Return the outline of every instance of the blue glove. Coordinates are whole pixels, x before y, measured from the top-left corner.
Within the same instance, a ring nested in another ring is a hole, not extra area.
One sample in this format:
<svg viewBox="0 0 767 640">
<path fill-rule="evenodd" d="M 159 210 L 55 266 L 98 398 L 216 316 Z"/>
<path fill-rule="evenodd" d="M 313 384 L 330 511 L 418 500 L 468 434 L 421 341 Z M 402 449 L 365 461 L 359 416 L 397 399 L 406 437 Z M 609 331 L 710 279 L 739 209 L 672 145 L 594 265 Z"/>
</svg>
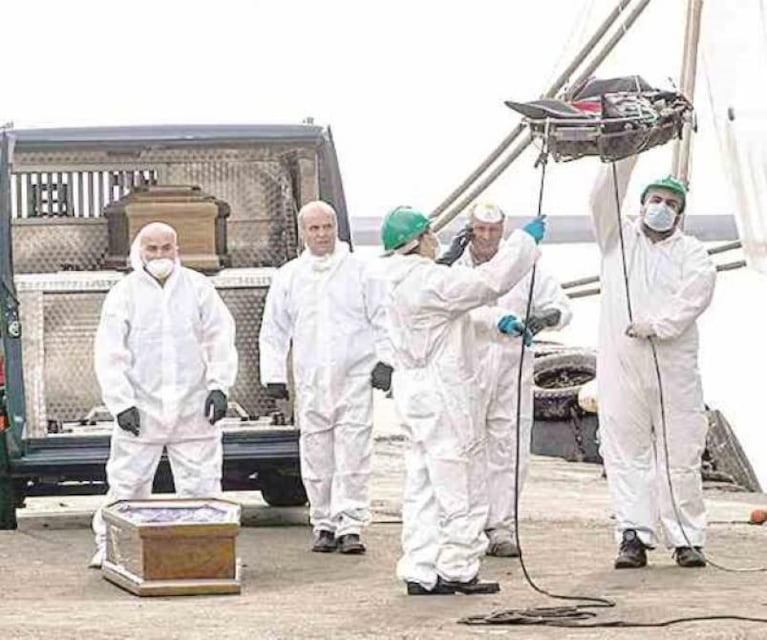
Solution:
<svg viewBox="0 0 767 640">
<path fill-rule="evenodd" d="M 523 336 L 525 345 L 528 347 L 532 345 L 532 334 L 525 328 L 524 323 L 510 313 L 500 319 L 497 325 L 500 332 L 513 337 Z"/>
<path fill-rule="evenodd" d="M 541 216 L 535 218 L 523 226 L 523 230 L 530 235 L 535 241 L 538 245 L 545 236 L 546 226 L 546 216 Z"/>
</svg>

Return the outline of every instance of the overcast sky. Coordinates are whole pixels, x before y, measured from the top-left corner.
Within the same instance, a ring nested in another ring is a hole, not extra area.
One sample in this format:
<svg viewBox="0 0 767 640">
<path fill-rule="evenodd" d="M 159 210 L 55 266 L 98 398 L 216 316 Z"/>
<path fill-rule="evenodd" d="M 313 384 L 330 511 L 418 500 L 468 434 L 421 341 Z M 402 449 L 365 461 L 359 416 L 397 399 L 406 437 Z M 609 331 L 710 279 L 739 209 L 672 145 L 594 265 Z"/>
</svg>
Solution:
<svg viewBox="0 0 767 640">
<path fill-rule="evenodd" d="M 502 104 L 504 99 L 534 100 L 615 4 L 615 0 L 490 0 L 354 2 L 350 0 L 173 2 L 137 0 L 127 3 L 79 0 L 36 2 L 9 0 L 2 4 L 3 35 L 0 41 L 4 72 L 0 104 L 0 122 L 13 121 L 17 127 L 111 125 L 162 123 L 297 123 L 307 116 L 333 127 L 351 215 L 382 215 L 390 206 L 405 203 L 430 209 L 443 199 L 515 125 L 518 118 Z M 598 74 L 603 77 L 637 73 L 660 85 L 679 76 L 686 0 L 654 0 Z M 716 59 L 718 87 L 725 79 L 747 78 L 764 93 L 765 67 L 743 43 L 752 39 L 743 29 L 762 37 L 761 0 L 706 0 L 704 49 Z M 700 112 L 700 133 L 696 141 L 691 206 L 692 213 L 722 213 L 732 209 L 708 105 L 708 89 L 701 71 L 697 101 Z M 586 213 L 587 194 L 597 163 L 587 160 L 552 167 L 544 207 L 552 214 Z M 535 209 L 537 175 L 531 150 L 487 193 L 511 213 L 522 215 Z M 634 198 L 642 181 L 669 172 L 669 149 L 645 153 L 628 197 Z M 728 27 L 723 18 L 735 3 L 742 22 Z M 731 102 L 734 89 L 728 85 L 722 104 Z"/>
</svg>

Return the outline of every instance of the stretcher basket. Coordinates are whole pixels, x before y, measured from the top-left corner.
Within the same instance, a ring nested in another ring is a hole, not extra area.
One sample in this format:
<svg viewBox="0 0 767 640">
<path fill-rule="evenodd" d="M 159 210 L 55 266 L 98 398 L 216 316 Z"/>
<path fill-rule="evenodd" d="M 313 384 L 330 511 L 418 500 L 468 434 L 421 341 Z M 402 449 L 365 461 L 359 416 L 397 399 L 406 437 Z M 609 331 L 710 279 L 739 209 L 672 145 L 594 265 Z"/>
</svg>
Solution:
<svg viewBox="0 0 767 640">
<path fill-rule="evenodd" d="M 512 108 L 525 115 L 524 121 L 534 137 L 557 162 L 570 161 L 589 156 L 599 157 L 603 162 L 611 162 L 644 152 L 654 147 L 662 145 L 675 138 L 681 138 L 685 124 L 694 122 L 694 113 L 691 103 L 679 93 L 666 91 L 647 91 L 643 92 L 617 92 L 599 96 L 600 107 L 597 113 L 580 112 L 565 103 L 561 104 L 568 109 L 551 109 L 548 103 L 542 109 L 534 103 L 506 103 Z"/>
</svg>

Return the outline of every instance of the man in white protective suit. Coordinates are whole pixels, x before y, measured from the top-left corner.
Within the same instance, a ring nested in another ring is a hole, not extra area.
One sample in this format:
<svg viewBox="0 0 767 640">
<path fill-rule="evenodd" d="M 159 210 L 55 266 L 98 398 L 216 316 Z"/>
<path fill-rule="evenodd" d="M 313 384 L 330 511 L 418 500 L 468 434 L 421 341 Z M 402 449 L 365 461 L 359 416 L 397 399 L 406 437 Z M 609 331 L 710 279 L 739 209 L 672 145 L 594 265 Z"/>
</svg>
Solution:
<svg viewBox="0 0 767 640">
<path fill-rule="evenodd" d="M 212 497 L 221 493 L 222 457 L 222 436 L 216 422 L 225 416 L 229 391 L 235 381 L 238 365 L 233 318 L 208 278 L 182 266 L 179 260 L 176 231 L 168 225 L 155 222 L 142 227 L 133 242 L 130 258 L 133 271 L 117 283 L 107 294 L 95 338 L 94 364 L 104 403 L 117 421 L 111 437 L 110 455 L 107 463 L 108 501 L 149 498 L 156 470 L 165 448 L 172 469 L 176 493 L 182 497 Z M 100 567 L 103 561 L 106 539 L 106 526 L 98 509 L 93 522 L 97 550 L 89 566 Z"/>
<path fill-rule="evenodd" d="M 479 333 L 478 348 L 482 362 L 483 387 L 486 393 L 485 424 L 487 439 L 488 490 L 489 508 L 486 532 L 489 542 L 486 555 L 502 557 L 519 557 L 515 539 L 515 496 L 520 494 L 527 474 L 533 419 L 533 393 L 534 353 L 526 347 L 523 362 L 520 425 L 517 429 L 517 407 L 519 368 L 523 337 L 491 333 Z M 498 251 L 503 234 L 505 214 L 495 203 L 479 201 L 470 208 L 468 225 L 456 237 L 447 252 L 437 261 L 475 268 L 493 258 Z M 558 330 L 567 325 L 572 316 L 569 300 L 557 280 L 545 271 L 539 259 L 535 272 L 533 298 L 528 326 L 529 338 L 545 329 Z M 507 293 L 485 307 L 473 311 L 472 316 L 482 322 L 481 315 L 502 313 L 524 323 L 532 278 L 531 271 Z M 520 436 L 519 451 L 519 487 L 515 489 L 516 479 L 516 440 L 518 432 Z"/>
<path fill-rule="evenodd" d="M 619 225 L 611 169 L 605 166 L 592 194 L 591 204 L 596 238 L 602 255 L 601 284 L 602 292 L 598 360 L 598 406 L 601 448 L 616 525 L 616 538 L 620 545 L 614 568 L 635 568 L 647 565 L 647 550 L 657 543 L 656 525 L 659 519 L 669 548 L 673 548 L 677 565 L 684 567 L 706 566 L 701 551 L 705 541 L 706 518 L 701 479 L 701 458 L 705 445 L 707 426 L 698 361 L 698 334 L 695 320 L 710 304 L 715 286 L 715 268 L 701 242 L 683 233 L 679 226 L 686 204 L 686 187 L 672 176 L 649 183 L 642 192 L 640 215 Z M 618 193 L 624 193 L 635 158 L 617 163 Z M 620 230 L 623 236 L 633 322 L 629 319 L 622 258 Z M 679 520 L 676 516 L 667 481 L 666 464 L 669 468 Z M 652 346 L 655 346 L 662 384 L 659 388 Z M 665 412 L 666 447 L 663 441 L 663 408 Z"/>
<path fill-rule="evenodd" d="M 363 261 L 351 253 L 348 244 L 337 239 L 337 214 L 328 203 L 314 201 L 303 206 L 298 217 L 300 232 L 306 247 L 299 257 L 282 266 L 276 273 L 268 293 L 259 340 L 261 382 L 272 397 L 288 399 L 288 356 L 291 345 L 297 423 L 300 430 L 301 475 L 310 505 L 310 519 L 314 533 L 312 551 L 362 554 L 367 550 L 360 537 L 363 528 L 369 521 L 369 485 L 372 448 L 373 387 L 388 391 L 391 382 L 390 351 L 385 317 L 383 280 L 373 277 Z"/>
<path fill-rule="evenodd" d="M 406 457 L 406 476 L 403 506 L 402 555 L 397 568 L 397 576 L 406 583 L 408 595 L 426 595 L 492 593 L 499 591 L 498 582 L 479 582 L 480 559 L 486 548 L 487 499 L 484 426 L 482 416 L 483 399 L 476 334 L 479 330 L 495 333 L 525 330 L 503 313 L 487 314 L 484 327 L 471 320 L 470 311 L 488 304 L 510 290 L 530 270 L 538 256 L 537 244 L 544 236 L 545 222 L 539 217 L 511 235 L 492 259 L 474 269 L 456 266 L 450 270 L 435 262 L 438 243 L 425 215 L 408 207 L 397 207 L 385 217 L 382 228 L 384 250 L 394 253 L 386 270 L 390 282 L 389 319 L 394 358 L 393 397 L 410 442 Z"/>
</svg>

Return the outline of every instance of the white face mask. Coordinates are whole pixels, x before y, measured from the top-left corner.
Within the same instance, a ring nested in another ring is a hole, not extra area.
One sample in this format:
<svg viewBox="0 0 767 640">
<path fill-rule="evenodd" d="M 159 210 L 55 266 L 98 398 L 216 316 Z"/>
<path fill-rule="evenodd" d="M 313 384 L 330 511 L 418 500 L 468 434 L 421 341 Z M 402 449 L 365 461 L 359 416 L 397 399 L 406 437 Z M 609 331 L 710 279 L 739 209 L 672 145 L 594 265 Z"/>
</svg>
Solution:
<svg viewBox="0 0 767 640">
<path fill-rule="evenodd" d="M 653 230 L 659 232 L 666 232 L 673 228 L 677 213 L 673 210 L 663 203 L 650 203 L 645 208 L 643 219 L 643 223 Z"/>
<path fill-rule="evenodd" d="M 312 269 L 316 271 L 325 271 L 329 269 L 332 265 L 332 253 L 327 255 L 319 256 L 311 255 L 311 261 Z"/>
<path fill-rule="evenodd" d="M 153 277 L 162 280 L 167 278 L 173 270 L 175 266 L 174 261 L 167 258 L 161 258 L 159 259 L 154 259 L 146 263 L 145 268 Z"/>
</svg>

